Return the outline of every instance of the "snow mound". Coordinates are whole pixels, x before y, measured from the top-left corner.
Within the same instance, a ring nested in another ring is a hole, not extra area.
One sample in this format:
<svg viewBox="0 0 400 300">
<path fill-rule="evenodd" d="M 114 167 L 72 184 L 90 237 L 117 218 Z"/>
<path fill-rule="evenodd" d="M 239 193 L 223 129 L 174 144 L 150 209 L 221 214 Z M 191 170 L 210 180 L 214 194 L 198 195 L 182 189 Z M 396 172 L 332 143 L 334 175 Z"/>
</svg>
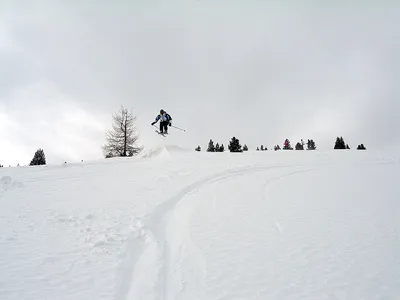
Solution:
<svg viewBox="0 0 400 300">
<path fill-rule="evenodd" d="M 190 148 L 185 148 L 181 146 L 175 145 L 168 145 L 164 146 L 166 150 L 172 153 L 193 153 L 194 150 L 188 149 Z"/>
<path fill-rule="evenodd" d="M 142 158 L 146 159 L 151 158 L 158 157 L 168 151 L 164 148 L 166 147 L 157 147 L 155 148 L 147 149 L 142 152 L 141 157 Z"/>
<path fill-rule="evenodd" d="M 171 159 L 174 157 L 179 156 L 183 154 L 193 153 L 194 151 L 191 150 L 177 145 L 164 145 L 166 146 L 162 146 L 149 149 L 143 151 L 142 158 L 147 159 L 152 158 Z"/>
</svg>

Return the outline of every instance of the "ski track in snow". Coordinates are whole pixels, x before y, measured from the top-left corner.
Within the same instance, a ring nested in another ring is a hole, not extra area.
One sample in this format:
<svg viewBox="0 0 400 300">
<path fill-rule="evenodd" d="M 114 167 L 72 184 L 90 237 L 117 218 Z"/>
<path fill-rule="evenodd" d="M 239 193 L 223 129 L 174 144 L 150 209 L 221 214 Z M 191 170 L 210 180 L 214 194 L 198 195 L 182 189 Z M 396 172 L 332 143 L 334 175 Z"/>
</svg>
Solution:
<svg viewBox="0 0 400 300">
<path fill-rule="evenodd" d="M 185 152 L 181 149 L 162 148 L 147 152 L 141 160 L 114 160 L 47 168 L 3 168 L 0 174 L 0 299 L 10 300 L 65 299 L 166 300 L 305 299 L 309 300 L 378 299 L 393 299 L 400 294 L 400 229 L 398 197 L 400 190 L 393 182 L 400 174 L 398 160 L 378 157 L 368 153 L 332 152 L 276 152 L 229 155 Z"/>
<path fill-rule="evenodd" d="M 177 239 L 173 237 L 185 228 L 187 222 L 181 222 L 186 217 L 181 215 L 174 216 L 174 211 L 180 202 L 189 195 L 194 195 L 205 186 L 218 183 L 238 177 L 245 176 L 252 176 L 256 173 L 269 172 L 284 169 L 294 169 L 297 167 L 289 166 L 248 166 L 244 167 L 226 170 L 220 173 L 212 175 L 187 186 L 174 196 L 159 206 L 151 215 L 146 218 L 146 236 L 149 243 L 146 248 L 142 243 L 140 247 L 134 238 L 128 247 L 128 252 L 136 254 L 139 247 L 141 254 L 131 257 L 129 253 L 124 265 L 132 267 L 126 267 L 124 271 L 123 281 L 115 299 L 178 299 L 179 293 L 183 291 L 186 282 L 181 277 L 184 275 L 172 267 L 177 263 L 179 267 L 179 257 L 171 257 L 171 247 L 189 247 L 192 249 L 191 254 L 197 254 L 196 258 L 192 257 L 193 260 L 199 259 L 201 262 L 201 252 L 188 240 L 178 240 L 175 245 L 170 242 Z M 263 185 L 264 189 L 269 183 L 302 173 L 311 171 L 314 169 L 303 169 L 304 170 L 296 171 L 290 171 L 282 175 L 270 177 Z M 138 276 L 144 270 L 141 266 L 139 272 L 135 269 L 141 262 L 149 264 L 149 259 L 154 264 L 146 267 L 157 270 L 157 274 L 152 274 L 152 278 Z M 201 273 L 202 266 L 195 271 Z M 173 228 L 168 232 L 168 226 Z M 149 293 L 156 293 L 149 297 Z M 173 249 L 178 252 L 183 250 Z M 214 199 L 214 205 L 216 205 L 216 199 Z M 185 232 L 186 238 L 189 238 Z M 149 255 L 153 255 L 152 259 Z M 174 258 L 174 262 L 170 261 Z"/>
</svg>

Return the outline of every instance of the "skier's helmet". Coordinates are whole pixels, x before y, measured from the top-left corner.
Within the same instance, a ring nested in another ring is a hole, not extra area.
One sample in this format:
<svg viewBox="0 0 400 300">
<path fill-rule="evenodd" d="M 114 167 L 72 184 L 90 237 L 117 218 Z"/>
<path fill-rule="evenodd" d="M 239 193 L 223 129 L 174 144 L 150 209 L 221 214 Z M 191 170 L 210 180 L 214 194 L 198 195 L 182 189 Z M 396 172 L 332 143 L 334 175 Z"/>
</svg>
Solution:
<svg viewBox="0 0 400 300">
<path fill-rule="evenodd" d="M 165 112 L 162 108 L 160 111 L 161 115 L 162 114 Z"/>
</svg>

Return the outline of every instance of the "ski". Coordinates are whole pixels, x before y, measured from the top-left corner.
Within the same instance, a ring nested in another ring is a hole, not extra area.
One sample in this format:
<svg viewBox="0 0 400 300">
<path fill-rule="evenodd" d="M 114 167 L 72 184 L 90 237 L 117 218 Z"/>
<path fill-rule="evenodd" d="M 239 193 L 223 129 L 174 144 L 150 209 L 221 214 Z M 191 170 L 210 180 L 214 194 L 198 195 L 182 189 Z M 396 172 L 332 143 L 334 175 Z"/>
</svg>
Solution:
<svg viewBox="0 0 400 300">
<path fill-rule="evenodd" d="M 163 136 L 166 137 L 165 134 L 160 132 L 161 131 L 156 130 L 154 131 L 158 133 L 158 134 Z"/>
</svg>

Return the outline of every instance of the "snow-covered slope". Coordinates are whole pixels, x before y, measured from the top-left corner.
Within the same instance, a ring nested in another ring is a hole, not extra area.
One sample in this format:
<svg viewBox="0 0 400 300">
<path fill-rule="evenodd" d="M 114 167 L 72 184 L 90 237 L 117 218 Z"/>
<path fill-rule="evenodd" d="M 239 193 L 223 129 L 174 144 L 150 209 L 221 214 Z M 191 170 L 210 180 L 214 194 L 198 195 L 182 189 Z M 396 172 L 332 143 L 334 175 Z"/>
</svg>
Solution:
<svg viewBox="0 0 400 300">
<path fill-rule="evenodd" d="M 114 299 L 208 299 L 400 299 L 400 223 L 399 184 L 400 166 L 396 158 L 371 152 L 341 151 L 323 152 L 295 151 L 234 153 L 199 153 L 171 146 L 145 151 L 142 158 L 108 160 L 59 166 L 7 168 L 0 169 L 0 300 L 19 299 Z"/>
</svg>

